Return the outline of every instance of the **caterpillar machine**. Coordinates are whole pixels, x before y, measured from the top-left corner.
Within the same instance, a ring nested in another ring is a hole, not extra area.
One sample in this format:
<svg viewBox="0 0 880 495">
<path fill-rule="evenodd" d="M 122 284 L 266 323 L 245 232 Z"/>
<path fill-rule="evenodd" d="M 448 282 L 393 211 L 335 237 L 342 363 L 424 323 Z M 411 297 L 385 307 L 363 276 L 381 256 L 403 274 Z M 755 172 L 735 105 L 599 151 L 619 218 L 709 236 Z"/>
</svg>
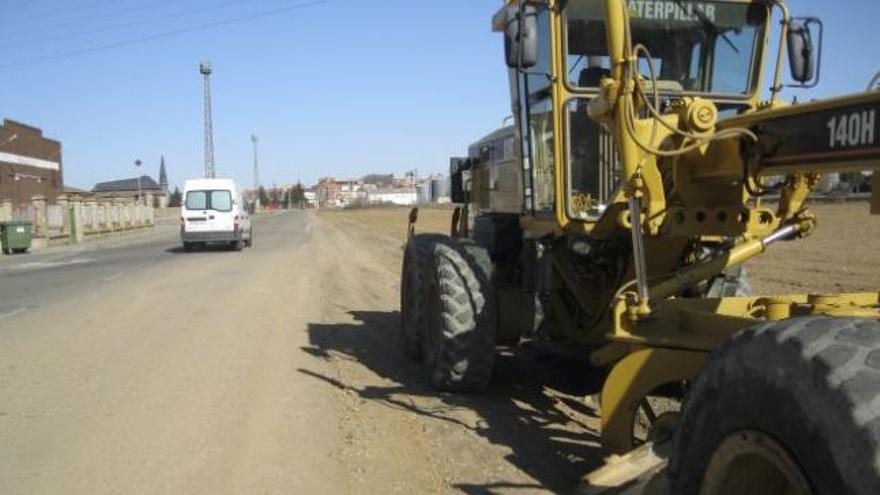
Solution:
<svg viewBox="0 0 880 495">
<path fill-rule="evenodd" d="M 472 146 L 467 159 L 452 159 L 452 196 L 457 206 L 450 235 L 415 234 L 418 209 L 412 212 L 401 280 L 401 330 L 407 354 L 424 361 L 433 385 L 442 390 L 476 390 L 488 384 L 496 346 L 515 344 L 525 339 L 552 339 L 585 349 L 595 367 L 584 373 L 605 373 L 599 400 L 602 449 L 609 455 L 605 466 L 583 478 L 582 493 L 757 494 L 879 494 L 880 483 L 880 293 L 750 295 L 743 263 L 784 242 L 803 242 L 821 223 L 806 202 L 825 174 L 870 171 L 880 167 L 880 91 L 804 103 L 781 101 L 786 52 L 792 87 L 812 87 L 818 81 L 823 29 L 820 19 L 792 17 L 785 3 L 775 0 L 507 0 L 493 19 L 493 28 L 504 36 L 514 123 Z M 877 192 L 871 200 L 872 213 L 880 213 Z M 873 174 L 873 191 L 880 189 L 880 174 Z"/>
</svg>

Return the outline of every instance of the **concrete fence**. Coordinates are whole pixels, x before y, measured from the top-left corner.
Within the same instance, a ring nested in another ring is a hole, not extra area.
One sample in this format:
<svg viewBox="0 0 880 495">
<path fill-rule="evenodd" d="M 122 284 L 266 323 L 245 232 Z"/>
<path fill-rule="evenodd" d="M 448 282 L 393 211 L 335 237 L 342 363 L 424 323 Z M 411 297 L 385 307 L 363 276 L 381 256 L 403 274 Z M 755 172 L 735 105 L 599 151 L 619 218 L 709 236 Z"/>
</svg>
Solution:
<svg viewBox="0 0 880 495">
<path fill-rule="evenodd" d="M 15 220 L 27 220 L 33 223 L 33 247 L 37 248 L 49 245 L 82 243 L 87 239 L 103 235 L 121 233 L 155 227 L 155 213 L 151 194 L 146 194 L 142 200 L 138 201 L 131 197 L 98 197 L 72 194 L 58 196 L 53 204 L 49 204 L 46 197 L 42 195 L 33 196 L 31 204 L 15 208 L 8 199 L 0 203 L 0 222 Z"/>
</svg>

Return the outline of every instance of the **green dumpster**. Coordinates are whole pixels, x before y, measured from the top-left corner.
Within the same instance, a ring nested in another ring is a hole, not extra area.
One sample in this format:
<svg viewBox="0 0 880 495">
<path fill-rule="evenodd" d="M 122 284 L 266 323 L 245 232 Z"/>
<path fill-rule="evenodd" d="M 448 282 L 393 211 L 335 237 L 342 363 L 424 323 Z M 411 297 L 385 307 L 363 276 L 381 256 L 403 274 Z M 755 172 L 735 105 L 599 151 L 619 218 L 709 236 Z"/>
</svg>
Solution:
<svg viewBox="0 0 880 495">
<path fill-rule="evenodd" d="M 24 253 L 31 247 L 32 231 L 32 223 L 28 221 L 9 221 L 0 223 L 0 242 L 4 254 L 19 253 Z"/>
</svg>

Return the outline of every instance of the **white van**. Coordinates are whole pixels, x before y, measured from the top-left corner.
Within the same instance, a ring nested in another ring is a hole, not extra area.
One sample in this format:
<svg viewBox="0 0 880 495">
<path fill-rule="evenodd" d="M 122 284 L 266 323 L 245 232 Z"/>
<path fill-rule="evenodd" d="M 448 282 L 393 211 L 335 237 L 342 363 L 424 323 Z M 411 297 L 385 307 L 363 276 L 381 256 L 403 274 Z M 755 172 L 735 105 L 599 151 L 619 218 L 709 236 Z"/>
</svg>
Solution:
<svg viewBox="0 0 880 495">
<path fill-rule="evenodd" d="M 197 245 L 204 245 L 208 243 L 226 243 L 235 250 L 241 250 L 244 245 L 253 246 L 253 228 L 251 220 L 239 188 L 232 179 L 192 179 L 185 182 L 181 212 L 181 238 L 184 250 L 189 252 Z"/>
</svg>

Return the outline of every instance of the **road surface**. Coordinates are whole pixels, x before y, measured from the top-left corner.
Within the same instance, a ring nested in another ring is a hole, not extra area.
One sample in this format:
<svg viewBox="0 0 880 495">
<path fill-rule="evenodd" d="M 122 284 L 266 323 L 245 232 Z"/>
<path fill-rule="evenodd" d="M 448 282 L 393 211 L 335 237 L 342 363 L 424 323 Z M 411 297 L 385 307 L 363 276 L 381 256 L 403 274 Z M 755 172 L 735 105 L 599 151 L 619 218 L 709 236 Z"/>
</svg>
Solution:
<svg viewBox="0 0 880 495">
<path fill-rule="evenodd" d="M 397 339 L 397 281 L 401 248 L 399 239 L 329 216 L 294 212 L 257 221 L 254 248 L 235 253 L 218 249 L 184 254 L 172 228 L 136 241 L 98 248 L 58 250 L 0 260 L 0 494 L 45 494 L 462 493 L 523 493 L 571 490 L 582 473 L 602 460 L 595 447 L 595 413 L 582 398 L 595 390 L 583 380 L 582 362 L 568 366 L 536 350 L 502 354 L 494 385 L 483 395 L 434 394 L 426 385 L 420 367 L 402 358 Z"/>
</svg>

